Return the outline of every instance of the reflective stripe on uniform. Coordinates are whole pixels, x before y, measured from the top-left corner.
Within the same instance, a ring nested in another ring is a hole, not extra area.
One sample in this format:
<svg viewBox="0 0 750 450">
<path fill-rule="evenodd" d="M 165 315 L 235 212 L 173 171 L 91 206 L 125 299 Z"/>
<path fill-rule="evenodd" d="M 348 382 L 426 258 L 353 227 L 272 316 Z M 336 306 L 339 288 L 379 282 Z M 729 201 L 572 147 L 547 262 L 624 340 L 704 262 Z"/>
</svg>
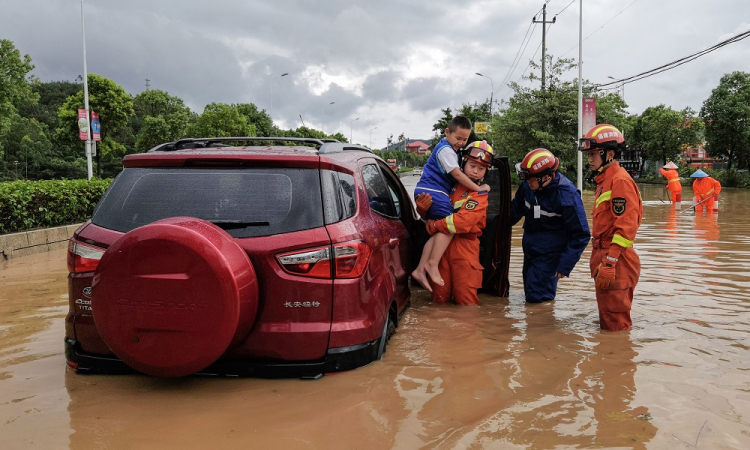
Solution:
<svg viewBox="0 0 750 450">
<path fill-rule="evenodd" d="M 448 230 L 451 234 L 455 234 L 456 232 L 455 223 L 454 225 L 453 215 L 449 215 L 451 216 L 446 217 L 446 224 L 448 228 Z"/>
<path fill-rule="evenodd" d="M 624 248 L 629 248 L 633 246 L 633 241 L 627 239 L 617 234 L 614 234 L 612 239 L 612 243 L 615 244 L 619 245 Z"/>
<path fill-rule="evenodd" d="M 458 201 L 457 201 L 453 204 L 454 210 L 454 211 L 458 211 L 464 204 L 469 199 L 462 199 Z"/>
<path fill-rule="evenodd" d="M 675 179 L 670 179 L 669 178 L 668 183 L 676 182 L 679 182 L 680 180 L 679 178 L 673 178 Z"/>
<path fill-rule="evenodd" d="M 562 217 L 562 215 L 557 213 L 551 212 L 546 211 L 540 208 L 540 215 L 550 217 Z M 532 207 L 527 200 L 526 202 L 525 200 L 525 205 L 527 209 L 532 209 Z"/>
<path fill-rule="evenodd" d="M 612 190 L 604 192 L 596 199 L 596 203 L 595 207 L 598 207 L 600 203 L 611 200 Z"/>
</svg>

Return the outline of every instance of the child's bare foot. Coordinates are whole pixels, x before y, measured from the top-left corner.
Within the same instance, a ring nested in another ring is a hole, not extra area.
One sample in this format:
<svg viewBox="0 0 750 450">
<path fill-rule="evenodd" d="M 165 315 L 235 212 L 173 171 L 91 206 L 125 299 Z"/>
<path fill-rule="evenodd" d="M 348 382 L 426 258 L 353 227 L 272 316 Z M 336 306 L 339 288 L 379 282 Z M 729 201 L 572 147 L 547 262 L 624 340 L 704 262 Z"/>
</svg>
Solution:
<svg viewBox="0 0 750 450">
<path fill-rule="evenodd" d="M 431 281 L 436 284 L 440 286 L 444 286 L 444 281 L 439 273 L 438 266 L 434 264 L 432 264 L 428 261 L 425 265 L 425 270 Z"/>
<path fill-rule="evenodd" d="M 417 268 L 413 271 L 411 275 L 413 279 L 417 281 L 423 288 L 432 293 L 432 289 L 428 280 L 427 275 L 424 269 Z"/>
</svg>

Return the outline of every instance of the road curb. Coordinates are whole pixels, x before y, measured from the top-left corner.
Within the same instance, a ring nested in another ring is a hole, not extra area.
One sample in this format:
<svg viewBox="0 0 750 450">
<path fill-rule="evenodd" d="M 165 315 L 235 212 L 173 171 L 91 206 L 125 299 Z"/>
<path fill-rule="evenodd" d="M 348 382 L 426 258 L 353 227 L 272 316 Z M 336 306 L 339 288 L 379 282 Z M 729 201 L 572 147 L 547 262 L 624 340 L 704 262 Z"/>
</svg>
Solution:
<svg viewBox="0 0 750 450">
<path fill-rule="evenodd" d="M 33 254 L 57 250 L 66 248 L 68 240 L 78 228 L 81 224 L 70 225 L 45 229 L 35 230 L 4 235 L 0 235 L 0 260 L 6 260 L 25 256 Z"/>
</svg>

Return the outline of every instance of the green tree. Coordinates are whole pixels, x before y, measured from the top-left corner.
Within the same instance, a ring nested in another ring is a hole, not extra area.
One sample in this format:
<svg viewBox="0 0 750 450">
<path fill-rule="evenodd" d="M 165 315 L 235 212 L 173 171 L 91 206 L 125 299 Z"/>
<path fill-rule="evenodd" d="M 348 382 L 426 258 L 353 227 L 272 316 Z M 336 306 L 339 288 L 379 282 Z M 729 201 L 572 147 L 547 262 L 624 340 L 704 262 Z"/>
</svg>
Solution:
<svg viewBox="0 0 750 450">
<path fill-rule="evenodd" d="M 737 162 L 739 168 L 750 168 L 750 73 L 735 71 L 722 77 L 719 84 L 712 92 L 701 108 L 700 115 L 705 121 L 705 133 L 707 144 L 706 149 L 709 155 L 717 157 L 726 155 L 728 159 L 728 170 L 732 168 L 733 162 Z"/>
<path fill-rule="evenodd" d="M 19 110 L 35 104 L 39 96 L 33 91 L 32 87 L 36 80 L 29 74 L 34 68 L 29 55 L 22 56 L 11 41 L 3 39 L 0 42 L 0 179 L 14 179 L 20 176 L 18 168 L 20 154 L 21 142 L 26 136 L 25 131 L 38 126 L 38 122 L 28 122 L 19 115 Z M 31 132 L 36 135 L 36 131 Z"/>
<path fill-rule="evenodd" d="M 147 90 L 137 95 L 133 102 L 134 115 L 130 121 L 132 132 L 135 137 L 135 149 L 142 152 L 164 142 L 177 140 L 185 136 L 185 132 L 189 124 L 197 117 L 184 103 L 180 98 L 169 95 L 167 92 L 159 90 Z"/>
<path fill-rule="evenodd" d="M 91 111 L 96 111 L 99 115 L 102 126 L 101 134 L 102 140 L 98 145 L 96 160 L 97 164 L 97 175 L 112 176 L 118 172 L 121 165 L 122 152 L 109 153 L 116 148 L 121 148 L 115 143 L 130 135 L 129 120 L 134 114 L 133 107 L 133 98 L 120 86 L 113 81 L 97 74 L 88 74 L 89 106 Z M 68 98 L 58 112 L 58 126 L 56 132 L 58 142 L 69 144 L 72 149 L 76 150 L 75 154 L 62 155 L 63 159 L 71 160 L 76 159 L 83 150 L 83 145 L 79 139 L 78 120 L 78 109 L 84 107 L 84 92 L 80 91 Z M 106 173 L 102 171 L 102 162 L 108 167 Z M 115 142 L 106 142 L 110 138 Z"/>
<path fill-rule="evenodd" d="M 208 137 L 251 137 L 256 135 L 256 131 L 255 126 L 249 123 L 247 117 L 242 114 L 236 105 L 230 105 L 219 103 L 211 103 L 205 107 L 204 111 L 193 123 L 189 125 L 186 131 L 186 136 L 195 138 Z"/>
<path fill-rule="evenodd" d="M 27 105 L 36 103 L 38 99 L 38 95 L 32 90 L 32 83 L 36 83 L 36 79 L 29 75 L 34 68 L 29 55 L 21 56 L 20 51 L 16 49 L 12 41 L 4 39 L 0 40 L 0 102 L 12 105 L 17 111 L 22 107 Z"/>
<path fill-rule="evenodd" d="M 55 130 L 58 123 L 58 112 L 61 107 L 69 97 L 83 90 L 83 84 L 67 81 L 57 81 L 53 82 L 41 82 L 32 84 L 32 90 L 37 94 L 39 98 L 38 102 L 23 107 L 19 112 L 22 116 L 35 119 L 39 122 L 47 126 L 48 130 Z"/>
<path fill-rule="evenodd" d="M 573 59 L 559 59 L 553 62 L 550 56 L 547 77 L 548 89 L 544 90 L 537 88 L 523 87 L 516 83 L 510 83 L 513 94 L 493 119 L 490 135 L 498 154 L 510 156 L 511 162 L 522 160 L 525 154 L 536 148 L 546 148 L 560 158 L 562 170 L 569 169 L 568 175 L 572 175 L 577 164 L 578 107 L 578 86 L 577 79 L 564 79 L 565 73 L 577 67 Z M 621 128 L 627 123 L 625 111 L 626 105 L 620 96 L 613 93 L 599 92 L 589 81 L 583 80 L 583 96 L 597 96 L 597 123 L 609 123 Z M 528 78 L 532 80 L 539 80 L 533 72 Z M 532 61 L 531 65 L 535 70 L 540 67 Z"/>
<path fill-rule="evenodd" d="M 247 119 L 248 123 L 254 126 L 256 131 L 257 135 L 271 137 L 278 136 L 281 130 L 275 126 L 272 119 L 265 110 L 259 110 L 255 104 L 249 103 L 247 104 L 240 104 L 236 105 L 239 112 Z"/>
<path fill-rule="evenodd" d="M 702 122 L 695 117 L 695 113 L 690 107 L 678 112 L 664 105 L 659 105 L 648 108 L 640 115 L 635 118 L 632 130 L 627 139 L 629 145 L 643 150 L 642 156 L 646 159 L 660 161 L 664 164 L 669 160 L 677 159 L 686 146 L 691 146 L 698 143 Z"/>
</svg>

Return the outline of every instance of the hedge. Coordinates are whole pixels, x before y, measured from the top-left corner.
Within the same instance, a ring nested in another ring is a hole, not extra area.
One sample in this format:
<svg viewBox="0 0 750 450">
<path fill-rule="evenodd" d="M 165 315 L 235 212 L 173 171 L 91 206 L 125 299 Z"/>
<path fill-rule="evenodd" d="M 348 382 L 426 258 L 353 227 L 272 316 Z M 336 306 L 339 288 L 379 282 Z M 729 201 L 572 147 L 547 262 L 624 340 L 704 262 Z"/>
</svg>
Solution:
<svg viewBox="0 0 750 450">
<path fill-rule="evenodd" d="M 59 180 L 0 182 L 0 234 L 5 234 L 39 228 L 45 228 L 78 223 L 90 218 L 97 203 L 113 180 L 93 179 L 89 181 L 83 180 Z"/>
</svg>

